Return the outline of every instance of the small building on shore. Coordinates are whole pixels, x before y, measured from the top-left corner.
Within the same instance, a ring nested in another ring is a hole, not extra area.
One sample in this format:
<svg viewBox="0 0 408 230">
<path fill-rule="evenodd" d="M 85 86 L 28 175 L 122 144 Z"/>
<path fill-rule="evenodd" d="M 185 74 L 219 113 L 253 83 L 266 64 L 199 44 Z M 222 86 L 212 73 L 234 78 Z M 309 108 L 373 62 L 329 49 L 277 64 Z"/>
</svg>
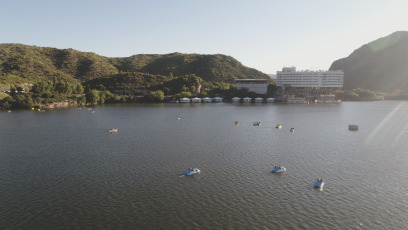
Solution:
<svg viewBox="0 0 408 230">
<path fill-rule="evenodd" d="M 235 79 L 235 83 L 238 90 L 243 89 L 247 89 L 249 93 L 250 92 L 253 92 L 257 94 L 265 94 L 267 93 L 268 79 Z"/>
<path fill-rule="evenodd" d="M 255 101 L 255 103 L 262 103 L 263 102 L 263 98 L 258 97 L 254 99 Z"/>
<path fill-rule="evenodd" d="M 306 103 L 306 99 L 305 98 L 295 97 L 288 97 L 284 99 L 283 102 L 289 104 L 304 104 Z"/>
<path fill-rule="evenodd" d="M 232 98 L 232 102 L 235 102 L 236 103 L 241 101 L 241 98 L 237 97 L 233 97 L 235 98 Z"/>
<path fill-rule="evenodd" d="M 335 95 L 333 94 L 322 94 L 317 97 L 317 102 L 320 103 L 335 103 Z"/>
<path fill-rule="evenodd" d="M 192 103 L 201 103 L 202 99 L 197 97 L 193 98 L 191 100 Z"/>
<path fill-rule="evenodd" d="M 243 98 L 243 102 L 246 103 L 251 103 L 252 102 L 252 98 L 248 97 L 244 97 L 246 98 Z"/>
<path fill-rule="evenodd" d="M 222 102 L 223 98 L 219 97 L 215 97 L 211 100 L 214 102 Z"/>
<path fill-rule="evenodd" d="M 268 103 L 274 103 L 275 102 L 275 98 L 267 98 L 266 101 Z"/>
<path fill-rule="evenodd" d="M 202 99 L 202 102 L 207 103 L 211 103 L 212 101 L 212 99 L 208 97 L 206 97 Z"/>
<path fill-rule="evenodd" d="M 180 98 L 180 103 L 190 103 L 191 99 L 187 98 Z"/>
</svg>

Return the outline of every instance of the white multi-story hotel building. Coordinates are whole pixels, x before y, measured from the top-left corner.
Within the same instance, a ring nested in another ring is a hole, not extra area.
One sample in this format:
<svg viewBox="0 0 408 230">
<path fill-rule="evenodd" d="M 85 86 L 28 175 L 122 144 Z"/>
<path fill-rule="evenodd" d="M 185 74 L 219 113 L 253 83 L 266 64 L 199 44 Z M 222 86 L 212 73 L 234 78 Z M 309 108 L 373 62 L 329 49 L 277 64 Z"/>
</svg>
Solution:
<svg viewBox="0 0 408 230">
<path fill-rule="evenodd" d="M 281 87 L 288 86 L 296 88 L 300 87 L 305 88 L 343 88 L 344 72 L 340 71 L 296 71 L 296 67 L 284 67 L 281 71 L 277 71 L 277 80 L 276 85 Z"/>
</svg>

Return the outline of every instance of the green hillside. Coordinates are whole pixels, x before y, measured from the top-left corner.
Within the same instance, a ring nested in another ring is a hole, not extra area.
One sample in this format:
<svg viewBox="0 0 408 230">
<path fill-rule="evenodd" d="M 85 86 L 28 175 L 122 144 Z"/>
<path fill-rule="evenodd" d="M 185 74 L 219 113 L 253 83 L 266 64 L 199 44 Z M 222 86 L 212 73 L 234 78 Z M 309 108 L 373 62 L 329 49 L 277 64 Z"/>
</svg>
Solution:
<svg viewBox="0 0 408 230">
<path fill-rule="evenodd" d="M 385 92 L 408 91 L 408 32 L 402 31 L 400 32 L 396 32 L 386 37 L 381 38 L 365 45 L 354 51 L 350 56 L 336 61 L 331 65 L 330 70 L 344 70 L 344 89 L 348 90 L 352 89 L 361 88 Z"/>
<path fill-rule="evenodd" d="M 146 55 L 142 54 L 129 57 L 117 58 L 111 58 L 105 57 L 92 53 L 78 51 L 71 49 L 60 49 L 44 47 L 31 46 L 19 44 L 0 44 L 0 84 L 20 84 L 23 80 L 32 83 L 41 80 L 48 80 L 52 78 L 56 78 L 70 82 L 84 82 L 99 78 L 107 78 L 121 76 L 120 72 L 146 74 L 173 77 L 184 76 L 194 74 L 206 81 L 228 82 L 232 83 L 234 79 L 250 78 L 259 79 L 270 79 L 267 75 L 254 69 L 246 67 L 232 57 L 218 54 L 214 55 L 185 54 L 177 53 L 162 55 Z"/>
<path fill-rule="evenodd" d="M 175 53 L 163 55 L 137 55 L 126 58 L 111 59 L 113 65 L 117 67 L 118 70 L 126 72 L 140 72 L 166 76 L 182 76 L 194 74 L 200 77 L 206 81 L 228 82 L 232 83 L 236 79 L 243 79 L 247 78 L 256 79 L 269 79 L 269 76 L 252 68 L 245 67 L 239 62 L 233 58 L 228 56 L 218 54 L 214 55 L 186 54 Z"/>
<path fill-rule="evenodd" d="M 0 44 L 0 72 L 4 75 L 14 75 L 25 79 L 30 82 L 41 80 L 47 80 L 53 77 L 55 77 L 69 81 L 85 81 L 93 78 L 115 74 L 119 71 L 116 68 L 110 64 L 108 58 L 91 53 L 86 53 L 77 51 L 70 49 L 65 49 L 47 48 L 17 44 Z"/>
</svg>

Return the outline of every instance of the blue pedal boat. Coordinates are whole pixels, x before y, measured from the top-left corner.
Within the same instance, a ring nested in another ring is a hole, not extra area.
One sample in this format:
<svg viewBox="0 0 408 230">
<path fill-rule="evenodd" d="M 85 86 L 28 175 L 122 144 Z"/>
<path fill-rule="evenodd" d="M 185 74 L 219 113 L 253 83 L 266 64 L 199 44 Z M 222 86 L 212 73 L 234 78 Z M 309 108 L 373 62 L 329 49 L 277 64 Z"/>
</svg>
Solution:
<svg viewBox="0 0 408 230">
<path fill-rule="evenodd" d="M 190 167 L 187 171 L 185 171 L 183 175 L 190 176 L 188 175 L 193 175 L 199 173 L 200 173 L 200 169 L 196 168 L 194 168 Z"/>
<path fill-rule="evenodd" d="M 324 181 L 321 177 L 320 179 L 316 179 L 314 183 L 314 187 L 317 188 L 323 188 L 324 184 Z"/>
<path fill-rule="evenodd" d="M 275 166 L 273 170 L 272 169 L 272 173 L 281 173 L 286 171 L 286 168 L 283 166 Z"/>
</svg>

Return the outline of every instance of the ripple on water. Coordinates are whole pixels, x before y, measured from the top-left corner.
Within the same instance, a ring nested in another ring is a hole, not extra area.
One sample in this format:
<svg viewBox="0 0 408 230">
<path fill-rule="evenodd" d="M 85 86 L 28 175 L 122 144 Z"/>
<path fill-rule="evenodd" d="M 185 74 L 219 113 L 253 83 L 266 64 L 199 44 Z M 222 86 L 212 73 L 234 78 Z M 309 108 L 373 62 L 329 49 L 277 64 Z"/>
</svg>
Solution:
<svg viewBox="0 0 408 230">
<path fill-rule="evenodd" d="M 25 122 L 25 112 L 10 118 L 5 123 L 0 113 L 0 122 L 6 135 L 1 135 L 1 186 L 0 200 L 3 205 L 0 224 L 9 228 L 25 229 L 29 227 L 41 229 L 65 228 L 96 229 L 110 228 L 135 229 L 191 228 L 216 229 L 370 229 L 382 228 L 405 229 L 407 225 L 405 213 L 408 203 L 407 189 L 408 158 L 404 151 L 408 148 L 407 136 L 401 135 L 389 145 L 390 136 L 377 127 L 393 108 L 393 104 L 345 103 L 337 106 L 261 106 L 177 105 L 155 106 L 123 105 L 116 107 L 101 107 L 92 115 L 86 111 L 68 110 L 34 114 L 33 122 Z M 406 110 L 400 110 L 383 126 L 389 131 L 406 123 Z M 186 177 L 179 177 L 189 167 L 199 167 L 202 174 Z M 322 177 L 327 181 L 323 191 L 313 189 L 315 177 Z M 282 174 L 271 174 L 274 165 L 284 165 L 288 170 Z M 353 123 L 361 124 L 359 132 L 348 132 L 347 125 Z M 118 134 L 105 132 L 110 128 L 119 128 Z M 262 121 L 262 127 L 253 127 L 252 121 Z M 290 133 L 285 127 L 296 127 L 296 133 Z M 383 170 L 383 165 L 391 166 L 394 170 Z M 284 125 L 282 129 L 273 128 L 278 123 Z M 241 121 L 238 126 L 234 125 L 235 120 Z M 22 140 L 16 145 L 15 138 Z"/>
</svg>

